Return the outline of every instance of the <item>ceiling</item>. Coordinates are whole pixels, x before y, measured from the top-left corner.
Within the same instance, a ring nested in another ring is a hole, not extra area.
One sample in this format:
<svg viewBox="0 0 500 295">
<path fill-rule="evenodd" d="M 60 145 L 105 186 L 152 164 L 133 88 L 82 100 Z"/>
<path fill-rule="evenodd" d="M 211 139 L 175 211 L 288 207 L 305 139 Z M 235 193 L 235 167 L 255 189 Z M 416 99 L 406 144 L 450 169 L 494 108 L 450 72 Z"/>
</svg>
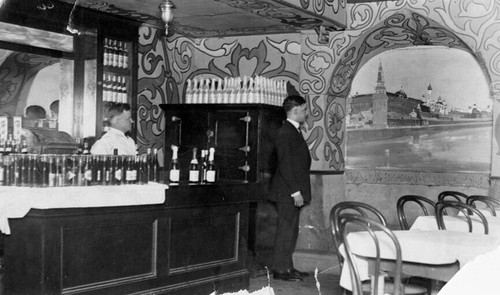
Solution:
<svg viewBox="0 0 500 295">
<path fill-rule="evenodd" d="M 303 0 L 172 0 L 175 6 L 173 22 L 171 26 L 176 33 L 190 37 L 197 38 L 250 35 L 289 33 L 312 29 L 323 26 L 329 30 L 343 30 L 341 22 L 323 17 L 286 3 L 291 1 L 304 2 Z M 76 4 L 79 6 L 117 15 L 123 17 L 136 20 L 154 27 L 163 28 L 164 24 L 161 20 L 159 6 L 162 0 L 76 0 Z M 74 4 L 75 0 L 59 0 L 68 3 Z M 346 0 L 339 0 L 340 4 L 346 6 Z M 50 0 L 45 1 L 37 0 L 43 2 L 50 2 Z M 308 5 L 310 1 L 305 1 Z"/>
</svg>

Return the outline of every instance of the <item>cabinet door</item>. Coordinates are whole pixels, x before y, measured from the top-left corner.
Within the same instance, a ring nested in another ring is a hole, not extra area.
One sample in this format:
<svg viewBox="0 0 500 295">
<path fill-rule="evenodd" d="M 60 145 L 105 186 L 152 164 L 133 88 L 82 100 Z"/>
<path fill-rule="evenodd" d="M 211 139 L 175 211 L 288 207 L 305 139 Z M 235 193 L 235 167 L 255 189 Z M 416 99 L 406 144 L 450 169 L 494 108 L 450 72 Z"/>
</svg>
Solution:
<svg viewBox="0 0 500 295">
<path fill-rule="evenodd" d="M 254 120 L 251 119 L 249 111 L 239 110 L 218 110 L 213 112 L 210 124 L 214 131 L 214 145 L 216 149 L 215 158 L 217 169 L 217 177 L 220 181 L 231 180 L 248 180 L 248 172 L 244 172 L 245 167 L 249 165 L 248 160 L 248 154 L 253 151 L 249 145 L 249 130 Z"/>
<path fill-rule="evenodd" d="M 207 149 L 209 141 L 209 137 L 207 136 L 208 126 L 208 120 L 209 112 L 204 110 L 197 109 L 189 110 L 186 109 L 180 110 L 172 105 L 170 110 L 165 110 L 165 146 L 164 144 L 165 166 L 169 170 L 172 154 L 171 146 L 175 145 L 179 147 L 178 152 L 178 159 L 180 167 L 180 181 L 188 181 L 188 167 L 191 160 L 193 148 L 197 148 L 199 158 L 201 149 Z"/>
</svg>

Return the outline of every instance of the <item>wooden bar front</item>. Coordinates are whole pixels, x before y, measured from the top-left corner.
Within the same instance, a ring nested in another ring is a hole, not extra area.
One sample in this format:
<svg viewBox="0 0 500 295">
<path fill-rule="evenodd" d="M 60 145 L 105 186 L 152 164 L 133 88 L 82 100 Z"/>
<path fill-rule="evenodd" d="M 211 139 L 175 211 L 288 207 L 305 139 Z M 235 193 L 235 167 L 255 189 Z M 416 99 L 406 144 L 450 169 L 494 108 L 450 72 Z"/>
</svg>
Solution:
<svg viewBox="0 0 500 295">
<path fill-rule="evenodd" d="M 31 210 L 24 218 L 10 219 L 11 234 L 5 239 L 5 267 L 4 282 L 6 294 L 209 294 L 216 290 L 220 292 L 236 291 L 248 288 L 249 274 L 247 267 L 248 200 L 255 191 L 255 184 L 232 183 L 234 184 L 172 186 L 167 190 L 165 203 L 158 205 L 94 208 Z"/>
</svg>

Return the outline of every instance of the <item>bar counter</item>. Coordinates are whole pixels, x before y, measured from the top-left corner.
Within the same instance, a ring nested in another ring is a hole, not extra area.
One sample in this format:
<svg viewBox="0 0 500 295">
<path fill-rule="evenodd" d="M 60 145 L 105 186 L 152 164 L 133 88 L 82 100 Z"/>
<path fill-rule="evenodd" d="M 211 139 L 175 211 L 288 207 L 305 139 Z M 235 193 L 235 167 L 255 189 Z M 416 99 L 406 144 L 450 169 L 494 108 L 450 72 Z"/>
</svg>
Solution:
<svg viewBox="0 0 500 295">
<path fill-rule="evenodd" d="M 249 273 L 247 267 L 247 248 L 249 201 L 257 191 L 257 185 L 246 183 L 222 183 L 209 185 L 189 185 L 185 184 L 166 186 L 158 193 L 163 196 L 152 196 L 158 204 L 110 205 L 84 206 L 57 208 L 39 206 L 31 208 L 24 217 L 9 219 L 10 235 L 5 235 L 5 265 L 4 284 L 5 294 L 209 294 L 215 290 L 222 293 L 248 288 Z M 140 200 L 152 197 L 149 185 L 124 187 L 77 187 L 81 191 L 90 190 L 103 191 L 111 195 Z M 93 196 L 104 200 L 108 198 L 105 193 Z M 65 188 L 60 188 L 58 195 L 64 194 Z M 10 198 L 17 198 L 14 193 Z"/>
</svg>

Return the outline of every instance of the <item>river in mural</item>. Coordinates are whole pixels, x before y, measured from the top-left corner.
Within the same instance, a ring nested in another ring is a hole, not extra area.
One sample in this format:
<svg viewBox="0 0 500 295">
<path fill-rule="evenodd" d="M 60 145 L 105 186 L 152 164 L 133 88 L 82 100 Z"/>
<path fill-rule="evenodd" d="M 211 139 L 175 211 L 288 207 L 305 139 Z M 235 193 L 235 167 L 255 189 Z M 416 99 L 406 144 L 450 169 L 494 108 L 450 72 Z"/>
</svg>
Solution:
<svg viewBox="0 0 500 295">
<path fill-rule="evenodd" d="M 368 130 L 372 133 L 370 140 L 363 140 L 364 130 L 354 130 L 348 131 L 347 168 L 395 168 L 409 170 L 442 172 L 449 171 L 460 171 L 489 172 L 491 163 L 491 137 L 492 125 L 491 121 L 481 122 L 426 127 L 402 128 L 389 128 L 382 132 L 375 130 Z M 378 133 L 385 137 L 378 140 L 373 134 Z M 389 139 L 391 133 L 396 136 Z"/>
</svg>

